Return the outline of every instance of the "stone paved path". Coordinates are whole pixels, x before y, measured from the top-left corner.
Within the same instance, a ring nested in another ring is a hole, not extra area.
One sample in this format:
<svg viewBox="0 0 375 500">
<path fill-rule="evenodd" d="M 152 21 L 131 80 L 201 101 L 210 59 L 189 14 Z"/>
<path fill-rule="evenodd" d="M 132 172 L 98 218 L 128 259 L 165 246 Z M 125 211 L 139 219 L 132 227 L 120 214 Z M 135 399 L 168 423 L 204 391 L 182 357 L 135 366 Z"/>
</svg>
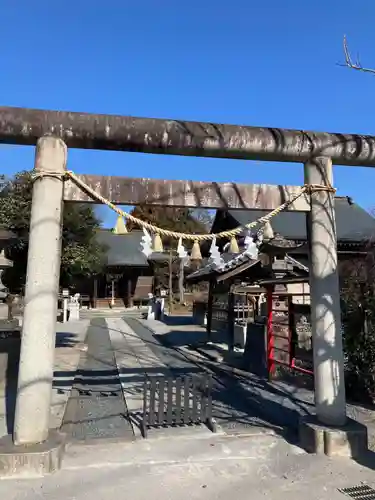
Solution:
<svg viewBox="0 0 375 500">
<path fill-rule="evenodd" d="M 207 341 L 207 335 L 204 327 L 193 324 L 191 318 L 185 317 L 167 318 L 167 323 L 154 320 L 150 321 L 139 320 L 154 332 L 154 337 L 164 344 L 174 348 L 183 353 L 217 375 L 219 380 L 229 390 L 220 390 L 220 383 L 217 387 L 218 391 L 216 399 L 216 415 L 224 427 L 243 433 L 246 428 L 252 430 L 257 426 L 272 430 L 276 432 L 284 432 L 286 428 L 296 435 L 300 416 L 314 411 L 314 399 L 312 391 L 281 381 L 269 381 L 250 373 L 245 376 L 233 374 L 230 366 L 225 363 L 214 363 L 206 357 L 201 355 L 197 346 L 200 342 Z M 347 415 L 368 427 L 370 449 L 375 451 L 375 410 L 348 403 L 347 408 Z M 224 423 L 228 416 L 227 424 Z"/>
<path fill-rule="evenodd" d="M 238 379 L 221 373 L 214 373 L 213 398 L 213 416 L 223 431 L 230 434 L 246 434 L 270 432 L 280 432 L 284 422 L 276 407 L 274 418 L 270 419 L 268 412 L 266 419 L 260 407 L 262 399 L 251 398 Z M 127 317 L 126 323 L 131 329 L 131 335 L 137 337 L 142 340 L 146 347 L 159 361 L 159 370 L 164 370 L 165 373 L 181 376 L 204 371 L 207 367 L 204 363 L 198 364 L 186 357 L 183 353 L 164 342 L 162 335 L 154 335 L 154 323 Z"/>
<path fill-rule="evenodd" d="M 67 410 L 64 431 L 69 422 L 74 424 L 69 426 L 71 438 L 83 440 L 107 437 L 130 440 L 140 436 L 140 424 L 143 406 L 143 383 L 146 375 L 182 376 L 207 370 L 214 375 L 213 398 L 213 415 L 222 430 L 228 434 L 241 435 L 259 433 L 287 433 L 296 434 L 300 415 L 313 410 L 312 401 L 300 390 L 281 383 L 271 383 L 251 374 L 247 377 L 233 375 L 209 364 L 203 359 L 189 357 L 185 344 L 198 333 L 188 326 L 169 328 L 159 322 L 147 322 L 135 317 L 108 317 L 104 319 L 92 319 L 87 339 L 88 351 L 82 355 L 79 375 Z M 167 430 L 160 429 L 151 432 L 156 436 L 163 435 Z M 177 429 L 172 432 L 185 432 Z"/>
<path fill-rule="evenodd" d="M 97 318 L 91 321 L 87 337 L 87 352 L 82 355 L 79 368 L 63 423 L 62 430 L 73 440 L 83 440 L 88 441 L 102 438 L 121 439 L 130 440 L 134 439 L 134 434 L 127 415 L 127 411 L 113 349 L 105 320 Z"/>
<path fill-rule="evenodd" d="M 67 403 L 69 398 L 79 362 L 85 343 L 89 321 L 83 320 L 64 324 L 60 323 L 56 323 L 56 343 L 54 365 L 54 378 L 52 390 L 52 395 L 50 419 L 50 428 L 57 429 L 61 426 Z M 15 379 L 10 381 L 9 385 L 0 388 L 0 436 L 6 435 L 11 429 L 11 423 L 14 417 L 14 413 L 16 396 L 17 380 Z"/>
</svg>

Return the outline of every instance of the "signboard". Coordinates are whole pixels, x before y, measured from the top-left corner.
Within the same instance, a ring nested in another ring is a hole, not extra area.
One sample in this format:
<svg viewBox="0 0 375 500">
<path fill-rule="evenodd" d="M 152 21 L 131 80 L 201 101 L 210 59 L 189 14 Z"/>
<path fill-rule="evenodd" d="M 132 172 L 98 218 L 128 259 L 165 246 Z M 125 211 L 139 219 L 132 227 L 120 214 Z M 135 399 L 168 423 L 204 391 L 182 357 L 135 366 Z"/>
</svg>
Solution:
<svg viewBox="0 0 375 500">
<path fill-rule="evenodd" d="M 118 280 L 121 278 L 122 278 L 123 274 L 106 274 L 106 277 L 107 281 Z"/>
<path fill-rule="evenodd" d="M 228 293 L 222 293 L 213 295 L 212 314 L 212 321 L 222 322 L 226 324 L 228 320 Z"/>
<path fill-rule="evenodd" d="M 298 340 L 298 347 L 302 349 L 310 350 L 312 349 L 311 328 L 311 312 L 310 305 L 302 304 L 293 304 L 293 311 L 292 318 L 293 328 L 296 333 Z"/>
<path fill-rule="evenodd" d="M 290 360 L 290 331 L 289 304 L 288 297 L 277 296 L 273 296 L 272 301 L 272 331 L 274 335 L 273 344 L 274 348 L 273 352 L 274 360 L 289 364 Z"/>
<path fill-rule="evenodd" d="M 274 296 L 272 302 L 272 310 L 275 311 L 283 311 L 287 313 L 289 308 L 288 307 L 288 298 L 286 297 L 282 297 Z"/>
</svg>

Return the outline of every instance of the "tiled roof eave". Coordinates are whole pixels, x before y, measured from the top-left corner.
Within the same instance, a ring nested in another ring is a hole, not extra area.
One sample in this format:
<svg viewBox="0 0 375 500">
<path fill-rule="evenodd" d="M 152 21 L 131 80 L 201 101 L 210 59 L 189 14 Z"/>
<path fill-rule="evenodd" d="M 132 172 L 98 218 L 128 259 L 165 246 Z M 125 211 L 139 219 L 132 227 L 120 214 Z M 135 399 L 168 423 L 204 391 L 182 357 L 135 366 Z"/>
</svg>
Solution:
<svg viewBox="0 0 375 500">
<path fill-rule="evenodd" d="M 222 267 L 218 268 L 211 263 L 208 264 L 202 268 L 187 276 L 187 279 L 196 279 L 200 277 L 212 277 L 216 275 L 220 275 L 225 273 L 247 262 L 253 260 L 245 253 L 243 252 L 237 255 L 236 255 L 231 259 L 225 263 Z"/>
</svg>

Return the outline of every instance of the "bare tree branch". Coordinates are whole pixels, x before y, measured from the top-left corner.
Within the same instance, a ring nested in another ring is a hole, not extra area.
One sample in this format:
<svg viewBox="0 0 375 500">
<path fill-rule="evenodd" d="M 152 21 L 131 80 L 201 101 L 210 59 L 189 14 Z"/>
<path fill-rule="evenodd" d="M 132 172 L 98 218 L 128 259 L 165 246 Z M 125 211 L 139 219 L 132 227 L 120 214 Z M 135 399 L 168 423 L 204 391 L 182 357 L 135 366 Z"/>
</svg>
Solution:
<svg viewBox="0 0 375 500">
<path fill-rule="evenodd" d="M 350 68 L 358 71 L 370 73 L 375 74 L 375 69 L 371 68 L 367 68 L 363 67 L 359 60 L 359 55 L 357 55 L 357 59 L 356 62 L 353 62 L 348 48 L 346 35 L 345 37 L 344 35 L 343 42 L 343 47 L 345 59 L 345 64 L 338 64 L 341 66 Z"/>
</svg>

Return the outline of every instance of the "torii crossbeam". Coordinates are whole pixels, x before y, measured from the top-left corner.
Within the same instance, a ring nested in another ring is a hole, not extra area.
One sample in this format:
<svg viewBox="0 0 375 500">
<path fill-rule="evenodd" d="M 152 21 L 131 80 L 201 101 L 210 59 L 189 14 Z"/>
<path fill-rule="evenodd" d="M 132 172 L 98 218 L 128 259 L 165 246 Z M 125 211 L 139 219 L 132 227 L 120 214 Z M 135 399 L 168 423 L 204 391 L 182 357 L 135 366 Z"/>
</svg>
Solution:
<svg viewBox="0 0 375 500">
<path fill-rule="evenodd" d="M 375 137 L 366 135 L 334 133 L 219 124 L 170 119 L 140 118 L 135 117 L 33 109 L 10 107 L 0 107 L 0 142 L 10 144 L 35 145 L 40 137 L 50 134 L 63 140 L 69 148 L 112 150 L 161 154 L 287 162 L 305 162 L 314 157 L 324 156 L 330 158 L 333 164 L 356 166 L 375 166 Z"/>
</svg>

